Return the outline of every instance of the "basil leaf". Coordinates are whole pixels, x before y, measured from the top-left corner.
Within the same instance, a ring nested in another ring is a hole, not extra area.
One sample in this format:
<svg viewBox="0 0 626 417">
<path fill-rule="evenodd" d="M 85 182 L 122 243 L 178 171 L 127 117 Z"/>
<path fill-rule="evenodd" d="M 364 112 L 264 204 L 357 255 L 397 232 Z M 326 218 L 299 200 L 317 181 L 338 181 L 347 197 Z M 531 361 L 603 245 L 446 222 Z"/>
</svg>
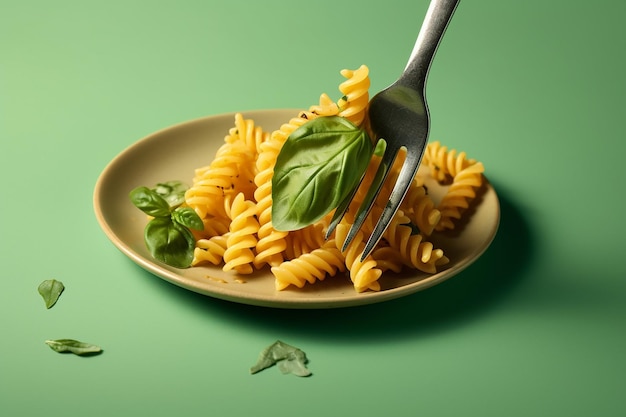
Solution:
<svg viewBox="0 0 626 417">
<path fill-rule="evenodd" d="M 357 186 L 370 161 L 373 146 L 367 133 L 344 118 L 336 116 L 316 118 L 304 124 L 290 135 L 280 151 L 275 165 L 272 183 L 272 222 L 275 230 L 286 231 L 299 229 L 317 221 L 337 207 L 353 188 Z"/>
<path fill-rule="evenodd" d="M 193 259 L 193 253 L 195 245 L 195 239 L 190 230 L 177 222 L 173 221 L 171 217 L 156 217 L 147 224 L 144 233 L 144 240 L 152 256 L 156 259 L 176 268 L 186 268 L 190 266 Z"/>
<path fill-rule="evenodd" d="M 177 207 L 172 213 L 172 219 L 178 223 L 182 225 L 191 229 L 200 231 L 204 229 L 204 225 L 201 219 L 196 212 L 192 208 L 188 207 Z"/>
<path fill-rule="evenodd" d="M 170 216 L 170 207 L 167 201 L 155 191 L 143 186 L 134 189 L 130 192 L 129 196 L 134 205 L 150 216 L 159 217 Z"/>
<path fill-rule="evenodd" d="M 43 297 L 47 310 L 54 306 L 61 294 L 65 288 L 62 282 L 52 279 L 50 280 L 44 280 L 38 287 L 38 292 Z"/>
<path fill-rule="evenodd" d="M 250 368 L 250 373 L 254 374 L 277 364 L 282 373 L 292 373 L 298 376 L 310 376 L 311 372 L 307 369 L 306 364 L 308 361 L 304 352 L 296 347 L 289 345 L 281 341 L 277 341 L 266 348 L 261 352 L 255 365 Z"/>
<path fill-rule="evenodd" d="M 179 206 L 184 203 L 185 199 L 185 193 L 188 188 L 188 186 L 180 181 L 169 181 L 162 183 L 158 183 L 153 190 L 154 191 L 165 200 L 166 200 L 170 207 L 174 208 Z"/>
<path fill-rule="evenodd" d="M 102 350 L 99 346 L 70 339 L 58 339 L 56 340 L 46 340 L 45 342 L 49 347 L 57 352 L 63 353 L 68 352 L 78 355 L 97 354 L 102 352 Z"/>
</svg>

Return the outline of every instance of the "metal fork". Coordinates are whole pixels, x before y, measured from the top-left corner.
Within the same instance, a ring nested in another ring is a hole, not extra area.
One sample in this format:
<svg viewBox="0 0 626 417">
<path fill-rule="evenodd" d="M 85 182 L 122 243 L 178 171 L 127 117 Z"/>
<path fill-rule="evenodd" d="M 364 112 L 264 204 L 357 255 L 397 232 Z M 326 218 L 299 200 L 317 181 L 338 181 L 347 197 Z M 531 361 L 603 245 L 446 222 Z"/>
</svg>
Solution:
<svg viewBox="0 0 626 417">
<path fill-rule="evenodd" d="M 361 228 L 377 197 L 399 151 L 404 148 L 406 152 L 406 158 L 387 203 L 371 235 L 366 243 L 361 257 L 362 261 L 370 254 L 385 232 L 408 190 L 419 167 L 428 140 L 430 125 L 430 118 L 425 95 L 425 84 L 434 55 L 449 23 L 460 0 L 432 0 L 427 11 L 424 21 L 406 67 L 398 80 L 374 96 L 370 101 L 368 108 L 368 123 L 374 140 L 385 139 L 386 147 L 373 181 L 355 216 L 355 220 L 350 229 L 343 245 L 344 252 Z M 327 233 L 328 238 L 345 214 L 360 184 L 359 184 L 339 206 L 336 210 Z"/>
</svg>

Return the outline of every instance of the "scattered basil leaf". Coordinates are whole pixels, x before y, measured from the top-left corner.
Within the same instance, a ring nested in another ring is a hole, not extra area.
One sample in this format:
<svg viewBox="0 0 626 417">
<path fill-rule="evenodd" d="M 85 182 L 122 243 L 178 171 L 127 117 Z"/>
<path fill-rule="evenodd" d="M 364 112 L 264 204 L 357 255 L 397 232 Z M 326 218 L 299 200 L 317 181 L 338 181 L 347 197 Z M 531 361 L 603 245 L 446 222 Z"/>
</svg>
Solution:
<svg viewBox="0 0 626 417">
<path fill-rule="evenodd" d="M 129 196 L 134 205 L 150 216 L 157 217 L 170 216 L 170 207 L 167 201 L 155 191 L 143 186 L 134 189 L 130 192 Z"/>
<path fill-rule="evenodd" d="M 185 193 L 188 188 L 188 186 L 180 181 L 167 181 L 169 182 L 159 183 L 155 186 L 154 191 L 165 200 L 167 201 L 170 207 L 177 207 L 184 203 L 185 199 Z"/>
<path fill-rule="evenodd" d="M 178 223 L 190 229 L 201 231 L 205 227 L 201 219 L 196 212 L 192 208 L 188 207 L 177 207 L 172 213 L 172 219 Z"/>
<path fill-rule="evenodd" d="M 49 347 L 57 352 L 63 353 L 68 352 L 73 353 L 77 355 L 90 355 L 97 354 L 102 352 L 102 350 L 99 346 L 87 343 L 81 342 L 71 339 L 58 339 L 56 340 L 46 340 L 45 342 Z"/>
<path fill-rule="evenodd" d="M 44 300 L 47 309 L 49 309 L 55 305 L 61 294 L 65 288 L 62 282 L 58 281 L 54 279 L 44 280 L 38 287 L 38 291 Z"/>
<path fill-rule="evenodd" d="M 154 258 L 176 268 L 186 268 L 190 266 L 193 259 L 193 253 L 195 245 L 195 238 L 188 228 L 174 221 L 169 217 L 157 217 L 151 220 L 146 226 L 144 233 L 144 240 L 150 252 Z"/>
<path fill-rule="evenodd" d="M 306 364 L 308 361 L 304 352 L 296 347 L 289 345 L 281 341 L 277 341 L 266 348 L 261 352 L 255 365 L 250 368 L 250 373 L 254 374 L 277 364 L 279 369 L 283 374 L 292 373 L 297 376 L 305 377 L 311 375 L 311 372 L 307 369 Z"/>
<path fill-rule="evenodd" d="M 285 142 L 277 158 L 272 181 L 272 223 L 276 230 L 287 231 L 300 229 L 317 221 L 337 207 L 358 183 L 366 169 L 372 156 L 373 146 L 367 133 L 344 118 L 336 116 L 314 118 L 294 131 Z"/>
</svg>

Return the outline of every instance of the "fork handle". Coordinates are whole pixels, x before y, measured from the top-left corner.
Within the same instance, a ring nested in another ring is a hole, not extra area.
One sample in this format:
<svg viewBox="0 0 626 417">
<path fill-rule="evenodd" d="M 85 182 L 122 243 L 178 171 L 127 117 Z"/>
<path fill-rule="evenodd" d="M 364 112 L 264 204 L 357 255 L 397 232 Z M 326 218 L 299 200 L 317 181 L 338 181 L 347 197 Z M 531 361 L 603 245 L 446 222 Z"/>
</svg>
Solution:
<svg viewBox="0 0 626 417">
<path fill-rule="evenodd" d="M 426 81 L 431 64 L 439 44 L 460 0 L 431 0 L 428 10 L 406 67 L 401 77 L 399 78 L 398 83 L 405 85 L 419 91 L 424 91 Z"/>
</svg>

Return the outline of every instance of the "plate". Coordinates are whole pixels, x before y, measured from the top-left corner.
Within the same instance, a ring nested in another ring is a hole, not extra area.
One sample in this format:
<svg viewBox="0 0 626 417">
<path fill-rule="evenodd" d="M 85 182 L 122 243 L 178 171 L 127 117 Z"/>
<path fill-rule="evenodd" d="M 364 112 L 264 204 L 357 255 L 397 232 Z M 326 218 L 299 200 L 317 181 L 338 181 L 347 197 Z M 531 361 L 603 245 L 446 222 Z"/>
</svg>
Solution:
<svg viewBox="0 0 626 417">
<path fill-rule="evenodd" d="M 178 180 L 191 184 L 195 169 L 209 164 L 234 122 L 235 112 L 201 118 L 163 129 L 140 140 L 124 150 L 107 165 L 97 180 L 94 192 L 94 208 L 97 220 L 105 234 L 120 251 L 145 270 L 177 286 L 209 296 L 240 303 L 277 308 L 327 308 L 355 306 L 380 302 L 408 295 L 435 285 L 454 276 L 470 265 L 484 253 L 496 234 L 499 222 L 500 210 L 496 193 L 488 181 L 468 213 L 470 217 L 453 233 L 444 233 L 438 236 L 435 243 L 443 248 L 450 261 L 441 272 L 430 274 L 414 271 L 399 274 L 387 273 L 380 279 L 382 291 L 357 293 L 347 276 L 340 275 L 298 288 L 275 291 L 274 279 L 269 270 L 262 270 L 250 276 L 237 276 L 218 267 L 202 266 L 178 270 L 153 259 L 146 248 L 143 238 L 143 230 L 147 221 L 145 215 L 131 203 L 128 196 L 130 191 L 137 186 L 153 186 L 158 182 Z M 241 112 L 245 118 L 251 118 L 266 131 L 274 130 L 298 114 L 298 110 L 277 109 Z M 445 188 L 434 182 L 426 184 L 434 198 L 445 193 Z"/>
</svg>

